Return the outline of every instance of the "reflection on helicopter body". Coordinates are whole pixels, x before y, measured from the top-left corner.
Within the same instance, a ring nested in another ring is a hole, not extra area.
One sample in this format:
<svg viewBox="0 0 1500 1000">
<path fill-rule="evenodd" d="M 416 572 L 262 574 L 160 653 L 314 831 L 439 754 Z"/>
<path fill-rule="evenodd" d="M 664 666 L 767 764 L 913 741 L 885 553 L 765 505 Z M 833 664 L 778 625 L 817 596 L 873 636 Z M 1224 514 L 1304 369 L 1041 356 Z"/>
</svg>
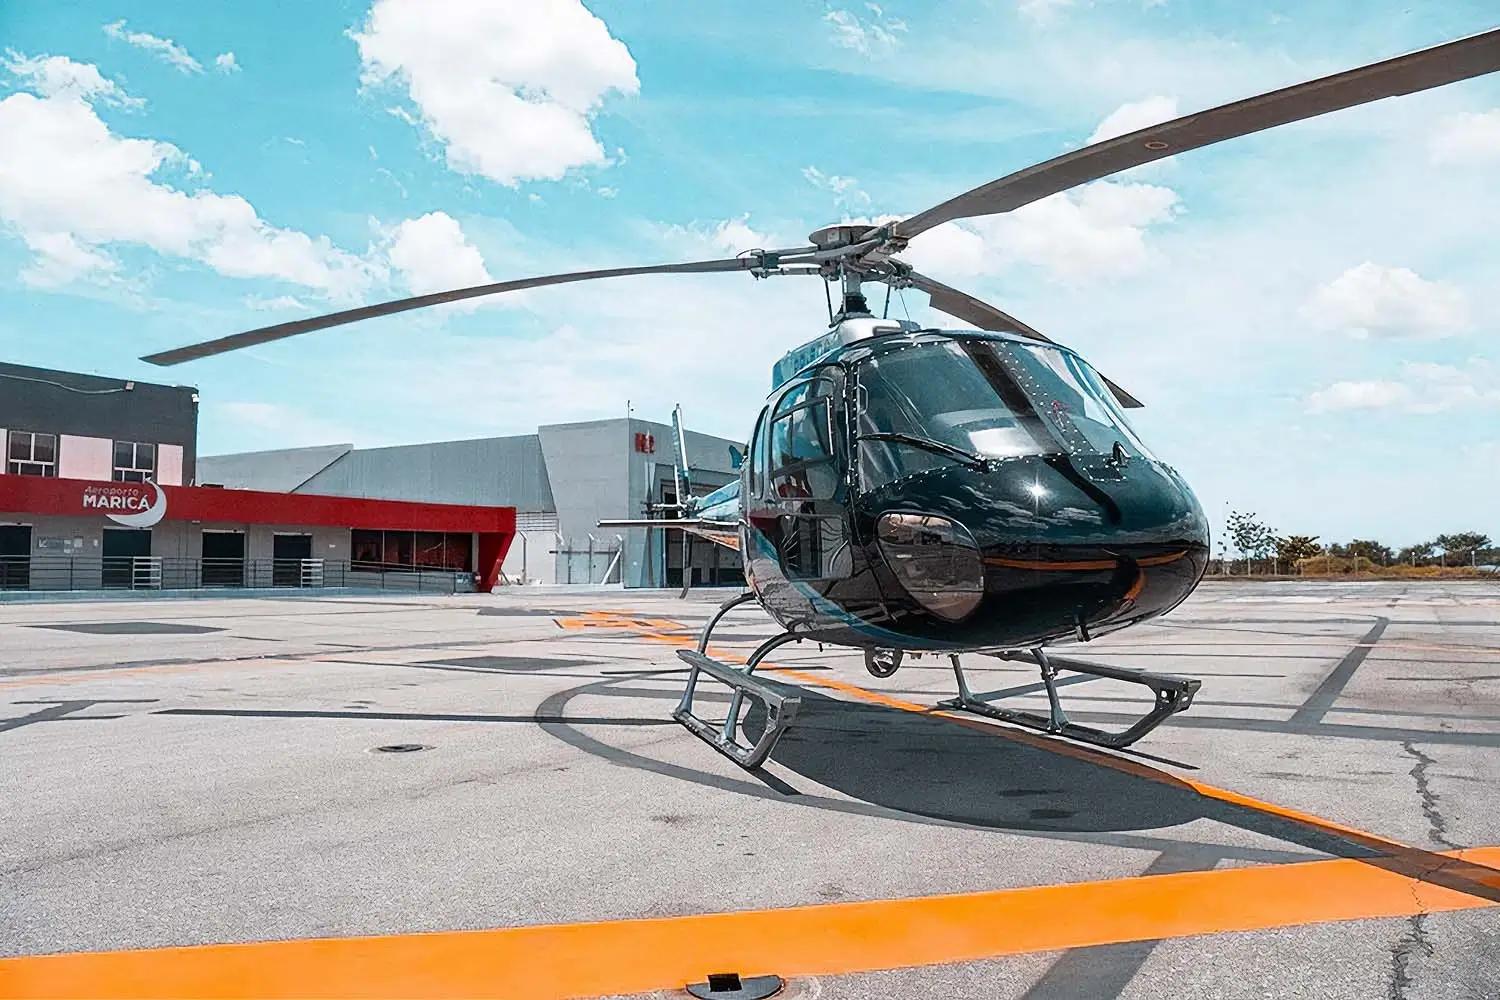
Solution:
<svg viewBox="0 0 1500 1000">
<path fill-rule="evenodd" d="M 785 628 L 809 631 L 825 641 L 870 647 L 924 650 L 1023 648 L 1094 636 L 1165 613 L 1188 596 L 1206 568 L 1209 538 L 1204 513 L 1181 476 L 1150 453 L 1131 429 L 1115 399 L 1086 362 L 1068 349 L 994 332 L 923 331 L 858 340 L 811 365 L 774 391 L 759 419 L 737 491 L 747 575 L 761 602 Z"/>
</svg>

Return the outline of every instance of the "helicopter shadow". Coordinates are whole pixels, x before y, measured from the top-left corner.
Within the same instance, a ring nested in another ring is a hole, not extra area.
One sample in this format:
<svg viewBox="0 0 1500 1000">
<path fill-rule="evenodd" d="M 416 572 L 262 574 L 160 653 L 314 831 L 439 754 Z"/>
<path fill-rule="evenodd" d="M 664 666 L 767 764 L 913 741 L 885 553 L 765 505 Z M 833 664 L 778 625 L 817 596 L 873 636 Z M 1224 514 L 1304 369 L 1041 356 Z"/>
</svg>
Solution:
<svg viewBox="0 0 1500 1000">
<path fill-rule="evenodd" d="M 925 714 L 833 698 L 803 687 L 799 714 L 772 754 L 771 760 L 796 774 L 855 799 L 903 813 L 972 826 L 1031 832 L 1119 832 L 1175 827 L 1205 816 L 1205 801 L 1185 785 L 1159 782 Z M 761 723 L 757 712 L 744 723 L 748 735 L 754 735 Z"/>
<path fill-rule="evenodd" d="M 1069 752 L 1011 737 L 1009 729 L 983 724 L 966 726 L 940 716 L 831 697 L 804 687 L 798 717 L 770 757 L 787 770 L 859 801 L 916 818 L 1036 835 L 1106 835 L 1169 830 L 1204 818 L 1327 855 L 1372 859 L 1385 853 L 1324 828 L 1242 802 L 1209 797 L 1172 774 L 1141 762 Z M 751 736 L 761 720 L 749 716 L 744 725 Z"/>
</svg>

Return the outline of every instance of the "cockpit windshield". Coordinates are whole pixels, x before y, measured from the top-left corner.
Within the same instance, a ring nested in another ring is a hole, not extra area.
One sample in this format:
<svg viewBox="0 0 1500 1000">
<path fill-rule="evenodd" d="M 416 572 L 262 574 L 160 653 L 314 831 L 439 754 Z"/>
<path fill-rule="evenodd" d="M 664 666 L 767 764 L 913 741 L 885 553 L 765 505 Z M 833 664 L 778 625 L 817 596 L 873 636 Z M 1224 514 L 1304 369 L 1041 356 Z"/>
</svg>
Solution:
<svg viewBox="0 0 1500 1000">
<path fill-rule="evenodd" d="M 1032 455 L 1110 455 L 1118 448 L 1131 457 L 1147 455 L 1107 387 L 1087 364 L 1065 349 L 1007 341 L 971 338 L 931 341 L 867 358 L 859 365 L 859 434 L 872 436 L 861 442 L 862 479 L 869 485 L 955 462 L 955 449 L 981 458 L 1000 459 Z"/>
</svg>

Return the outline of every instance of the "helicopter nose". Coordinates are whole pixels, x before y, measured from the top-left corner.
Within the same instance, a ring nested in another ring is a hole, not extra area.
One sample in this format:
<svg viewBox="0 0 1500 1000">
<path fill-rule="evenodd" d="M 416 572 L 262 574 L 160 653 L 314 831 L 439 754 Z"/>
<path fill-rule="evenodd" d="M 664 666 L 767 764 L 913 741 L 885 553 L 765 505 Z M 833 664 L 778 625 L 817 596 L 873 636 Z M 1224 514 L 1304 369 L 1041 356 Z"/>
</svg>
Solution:
<svg viewBox="0 0 1500 1000">
<path fill-rule="evenodd" d="M 987 598 L 1007 602 L 1019 599 L 1071 615 L 1074 637 L 1085 639 L 1168 611 L 1192 593 L 1206 568 L 1209 548 L 1208 524 L 1199 503 L 1184 480 L 1169 466 L 1144 458 L 1046 456 L 1015 464 L 986 483 L 992 501 L 967 522 L 983 553 Z"/>
<path fill-rule="evenodd" d="M 905 485 L 902 497 L 886 496 L 885 509 L 917 510 L 961 526 L 977 550 L 983 589 L 960 622 L 949 621 L 947 627 L 965 632 L 968 641 L 1007 644 L 1066 638 L 1087 639 L 1163 613 L 1187 598 L 1206 569 L 1209 542 L 1207 523 L 1197 499 L 1174 469 L 1143 457 L 1079 456 L 1041 456 L 1007 460 L 976 476 L 971 470 L 948 470 Z"/>
</svg>

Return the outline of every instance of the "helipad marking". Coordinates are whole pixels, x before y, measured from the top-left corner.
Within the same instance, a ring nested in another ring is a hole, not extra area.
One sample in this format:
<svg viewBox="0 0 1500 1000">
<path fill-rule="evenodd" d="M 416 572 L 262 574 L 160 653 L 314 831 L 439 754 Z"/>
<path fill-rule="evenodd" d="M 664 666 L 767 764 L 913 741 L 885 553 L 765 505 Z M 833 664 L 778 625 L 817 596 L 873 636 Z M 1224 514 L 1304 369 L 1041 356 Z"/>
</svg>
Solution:
<svg viewBox="0 0 1500 1000">
<path fill-rule="evenodd" d="M 1282 865 L 1214 870 L 960 894 L 663 918 L 333 939 L 313 939 L 0 959 L 0 995 L 11 998 L 240 998 L 244 997 L 411 998 L 500 997 L 551 1000 L 679 988 L 716 970 L 788 976 L 838 975 L 1117 943 L 1486 907 L 1488 902 L 1347 858 Z M 1471 863 L 1500 864 L 1500 846 L 1453 853 Z"/>
</svg>

